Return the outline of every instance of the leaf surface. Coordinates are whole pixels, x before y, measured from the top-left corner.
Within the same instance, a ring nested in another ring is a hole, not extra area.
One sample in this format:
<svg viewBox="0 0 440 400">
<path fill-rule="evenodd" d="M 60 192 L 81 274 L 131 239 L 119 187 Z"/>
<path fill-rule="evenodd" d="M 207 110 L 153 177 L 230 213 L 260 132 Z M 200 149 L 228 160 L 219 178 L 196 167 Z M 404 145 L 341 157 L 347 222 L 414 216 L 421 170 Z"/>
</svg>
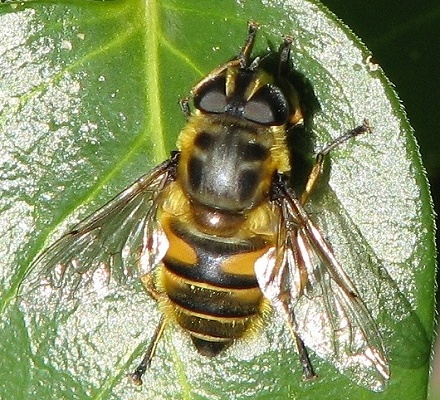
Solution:
<svg viewBox="0 0 440 400">
<path fill-rule="evenodd" d="M 0 220 L 3 236 L 0 246 L 1 323 L 0 352 L 3 362 L 0 398 L 139 399 L 285 399 L 379 399 L 425 399 L 433 315 L 434 252 L 430 198 L 415 141 L 397 97 L 379 68 L 368 60 L 369 51 L 323 7 L 313 1 L 297 0 L 281 2 L 209 2 L 122 0 L 98 1 L 31 1 L 0 6 L 0 91 L 1 179 Z M 167 330 L 142 388 L 132 387 L 124 376 L 136 366 L 160 316 L 154 302 L 137 286 L 131 290 L 115 288 L 111 296 L 85 298 L 73 314 L 39 314 L 39 303 L 27 311 L 16 306 L 17 289 L 34 257 L 78 219 L 85 216 L 168 156 L 185 121 L 177 103 L 203 75 L 237 54 L 243 42 L 248 19 L 261 23 L 256 52 L 278 47 L 283 33 L 294 36 L 293 57 L 297 69 L 309 79 L 322 110 L 313 119 L 317 150 L 344 131 L 368 118 L 375 131 L 332 152 L 328 180 L 309 206 L 340 257 L 354 275 L 360 269 L 351 265 L 364 254 L 368 273 L 355 276 L 383 336 L 391 361 L 392 377 L 386 391 L 377 394 L 355 385 L 324 361 L 310 354 L 320 378 L 313 382 L 302 382 L 299 363 L 287 327 L 275 316 L 270 316 L 263 330 L 212 360 L 199 356 L 186 336 L 177 328 Z"/>
</svg>

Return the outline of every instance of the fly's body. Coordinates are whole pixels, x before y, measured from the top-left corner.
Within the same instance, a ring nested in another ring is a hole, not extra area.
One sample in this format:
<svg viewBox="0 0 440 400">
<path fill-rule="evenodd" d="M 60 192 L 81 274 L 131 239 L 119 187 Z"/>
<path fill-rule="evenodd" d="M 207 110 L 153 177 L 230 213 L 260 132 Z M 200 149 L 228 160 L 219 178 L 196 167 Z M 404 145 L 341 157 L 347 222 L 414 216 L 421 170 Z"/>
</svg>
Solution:
<svg viewBox="0 0 440 400">
<path fill-rule="evenodd" d="M 137 181 L 51 246 L 36 260 L 23 288 L 23 293 L 46 293 L 59 298 L 91 283 L 94 272 L 104 267 L 123 285 L 131 275 L 138 275 L 147 291 L 158 303 L 163 314 L 143 361 L 131 376 L 133 382 L 139 384 L 150 363 L 165 327 L 176 322 L 188 334 L 202 355 L 215 356 L 234 342 L 264 323 L 264 314 L 271 308 L 284 317 L 298 352 L 305 380 L 316 377 L 305 346 L 315 348 L 317 353 L 360 384 L 374 390 L 381 390 L 389 376 L 388 365 L 377 328 L 355 285 L 335 257 L 331 248 L 304 208 L 320 177 L 324 158 L 332 149 L 349 139 L 370 130 L 367 123 L 349 131 L 319 152 L 300 196 L 295 194 L 290 183 L 290 154 L 287 141 L 291 130 L 302 127 L 305 118 L 300 96 L 289 78 L 291 38 L 285 39 L 278 53 L 276 71 L 269 70 L 265 57 L 250 59 L 258 25 L 251 23 L 246 41 L 238 57 L 216 68 L 194 87 L 191 94 L 193 111 L 187 99 L 180 103 L 188 120 L 178 138 L 178 150 L 167 160 Z"/>
<path fill-rule="evenodd" d="M 168 298 L 175 307 L 178 323 L 190 333 L 198 348 L 204 352 L 210 347 L 220 350 L 220 344 L 227 345 L 231 340 L 241 337 L 254 320 L 259 318 L 263 304 L 263 297 L 254 272 L 254 263 L 276 242 L 273 227 L 277 225 L 267 203 L 262 201 L 268 193 L 267 183 L 262 185 L 256 177 L 268 174 L 268 184 L 275 170 L 264 165 L 271 163 L 270 149 L 261 145 L 262 158 L 253 161 L 246 160 L 246 147 L 236 142 L 240 127 L 224 126 L 213 121 L 209 131 L 196 132 L 193 150 L 187 155 L 182 151 L 176 181 L 163 196 L 172 198 L 175 191 L 180 191 L 181 202 L 165 202 L 161 221 L 170 244 L 161 272 L 161 281 Z M 249 179 L 246 192 L 237 182 L 241 179 Z M 217 142 L 223 142 L 222 148 L 228 157 L 218 152 Z M 243 131 L 243 135 L 248 135 L 248 131 Z M 186 214 L 182 216 L 182 210 L 186 210 Z M 234 139 L 227 138 L 236 134 Z M 186 246 L 188 251 L 181 251 Z"/>
<path fill-rule="evenodd" d="M 289 105 L 280 92 L 275 107 L 267 98 L 271 83 L 266 74 L 232 62 L 219 71 L 203 80 L 195 90 L 195 103 L 198 107 L 181 134 L 178 143 L 181 150 L 175 182 L 163 194 L 165 200 L 161 223 L 170 244 L 159 273 L 161 285 L 166 293 L 165 300 L 173 305 L 174 316 L 180 326 L 189 332 L 198 350 L 204 354 L 215 355 L 234 340 L 239 338 L 259 320 L 264 306 L 264 300 L 254 269 L 255 262 L 275 245 L 278 218 L 268 200 L 274 174 L 288 171 L 288 153 L 285 141 Z M 264 124 L 250 119 L 258 120 L 264 118 Z M 276 105 L 279 116 L 273 112 Z M 249 109 L 251 103 L 257 110 Z"/>
</svg>

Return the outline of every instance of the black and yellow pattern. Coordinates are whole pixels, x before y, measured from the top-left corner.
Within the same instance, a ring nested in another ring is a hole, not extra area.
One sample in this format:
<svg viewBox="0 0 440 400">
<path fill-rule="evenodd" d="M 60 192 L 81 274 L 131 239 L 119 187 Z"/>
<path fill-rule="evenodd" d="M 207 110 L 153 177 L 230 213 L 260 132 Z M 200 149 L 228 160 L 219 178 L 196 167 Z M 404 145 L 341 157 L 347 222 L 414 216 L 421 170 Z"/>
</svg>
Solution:
<svg viewBox="0 0 440 400">
<path fill-rule="evenodd" d="M 215 355 L 257 325 L 261 317 L 265 302 L 254 269 L 255 263 L 276 243 L 276 226 L 280 216 L 268 202 L 274 174 L 289 171 L 288 151 L 285 138 L 288 126 L 302 123 L 302 115 L 297 103 L 297 94 L 287 81 L 278 87 L 277 83 L 283 78 L 268 73 L 258 66 L 259 61 L 249 59 L 256 27 L 251 25 L 247 41 L 239 57 L 214 70 L 193 89 L 195 110 L 189 115 L 188 122 L 179 136 L 178 145 L 180 153 L 176 179 L 162 194 L 164 200 L 160 221 L 170 245 L 157 275 L 157 289 L 164 295 L 158 296 L 167 317 L 171 318 L 190 334 L 198 350 L 205 355 Z M 291 45 L 286 42 L 281 54 Z M 287 58 L 279 62 L 289 62 Z"/>
</svg>

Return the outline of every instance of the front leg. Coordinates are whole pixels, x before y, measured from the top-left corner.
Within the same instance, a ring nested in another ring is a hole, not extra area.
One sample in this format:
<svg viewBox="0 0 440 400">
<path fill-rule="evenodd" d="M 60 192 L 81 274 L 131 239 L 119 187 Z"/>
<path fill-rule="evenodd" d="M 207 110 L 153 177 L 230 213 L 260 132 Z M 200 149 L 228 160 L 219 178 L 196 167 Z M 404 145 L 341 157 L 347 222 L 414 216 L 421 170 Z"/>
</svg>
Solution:
<svg viewBox="0 0 440 400">
<path fill-rule="evenodd" d="M 180 99 L 179 104 L 183 113 L 184 113 L 186 119 L 188 119 L 190 117 L 191 113 L 191 109 L 189 103 L 189 99 L 187 96 L 186 98 Z"/>
<path fill-rule="evenodd" d="M 364 133 L 371 132 L 372 130 L 367 120 L 364 120 L 363 124 L 349 131 L 333 140 L 333 141 L 318 153 L 317 154 L 311 171 L 308 177 L 305 189 L 300 198 L 301 205 L 305 205 L 313 191 L 315 190 L 320 177 L 321 177 L 323 170 L 323 166 L 326 155 L 335 148 L 344 143 L 348 140 L 359 135 Z"/>
</svg>

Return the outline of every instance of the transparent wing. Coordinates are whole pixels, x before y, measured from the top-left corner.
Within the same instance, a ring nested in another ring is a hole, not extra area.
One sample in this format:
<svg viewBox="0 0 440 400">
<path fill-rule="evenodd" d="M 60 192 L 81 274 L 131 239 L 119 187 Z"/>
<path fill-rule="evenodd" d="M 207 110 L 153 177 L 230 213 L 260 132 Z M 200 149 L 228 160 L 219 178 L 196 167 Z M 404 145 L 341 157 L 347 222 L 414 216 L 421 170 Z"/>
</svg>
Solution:
<svg viewBox="0 0 440 400">
<path fill-rule="evenodd" d="M 271 254 L 267 254 L 265 262 L 266 268 L 264 276 L 261 272 L 264 268 L 256 266 L 257 276 L 264 294 L 279 312 L 285 316 L 294 335 L 298 337 L 320 357 L 329 361 L 341 372 L 360 385 L 376 391 L 382 390 L 389 377 L 388 361 L 385 356 L 380 334 L 372 317 L 354 284 L 334 255 L 332 250 L 291 190 L 284 185 L 282 196 L 277 200 L 280 216 L 280 226 L 277 245 Z"/>
<path fill-rule="evenodd" d="M 312 202 L 310 210 L 314 219 L 326 238 L 333 245 L 333 251 L 339 264 L 354 283 L 364 302 L 380 328 L 381 335 L 386 341 L 387 354 L 394 364 L 409 369 L 416 369 L 429 363 L 429 356 L 430 340 L 426 330 L 409 301 L 412 297 L 410 293 L 414 291 L 415 279 L 411 278 L 416 268 L 413 263 L 406 259 L 401 263 L 383 265 L 383 261 L 379 259 L 355 223 L 332 191 L 328 190 L 319 202 Z M 406 276 L 403 286 L 399 287 L 395 280 L 389 275 L 388 270 L 401 276 Z"/>
<path fill-rule="evenodd" d="M 96 212 L 86 218 L 42 253 L 31 266 L 30 271 L 23 281 L 18 295 L 21 299 L 30 303 L 45 301 L 51 301 L 53 307 L 69 303 L 69 308 L 74 308 L 76 303 L 71 301 L 77 291 L 82 293 L 91 290 L 105 294 L 110 280 L 118 285 L 125 284 L 132 278 L 150 272 L 163 257 L 167 247 L 167 241 L 156 219 L 159 194 L 173 178 L 177 157 L 172 157 L 139 179 Z"/>
<path fill-rule="evenodd" d="M 334 258 L 330 248 L 325 242 L 319 243 L 323 238 L 315 226 L 310 225 L 313 230 L 312 235 L 304 229 L 298 231 L 295 239 L 299 257 L 307 270 L 309 281 L 302 295 L 295 306 L 295 316 L 297 321 L 297 330 L 306 345 L 314 350 L 317 355 L 332 362 L 337 368 L 351 379 L 361 385 L 376 391 L 382 390 L 389 377 L 388 361 L 385 356 L 381 338 L 374 321 L 371 316 L 358 292 Z"/>
</svg>

